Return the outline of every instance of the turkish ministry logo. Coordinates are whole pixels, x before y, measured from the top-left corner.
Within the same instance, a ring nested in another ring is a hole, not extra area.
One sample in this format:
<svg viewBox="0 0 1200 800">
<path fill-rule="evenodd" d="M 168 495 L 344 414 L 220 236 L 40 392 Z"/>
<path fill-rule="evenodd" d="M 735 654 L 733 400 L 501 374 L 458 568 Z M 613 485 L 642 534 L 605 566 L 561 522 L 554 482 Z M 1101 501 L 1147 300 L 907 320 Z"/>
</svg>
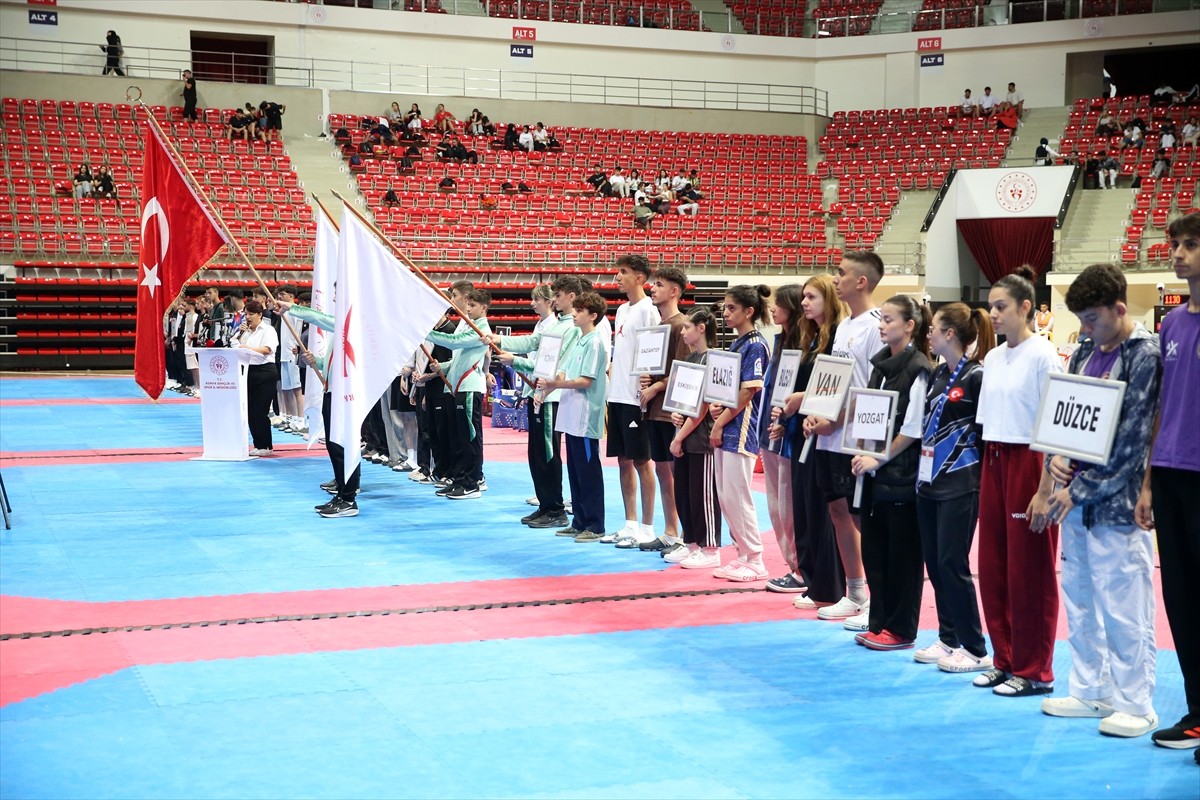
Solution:
<svg viewBox="0 0 1200 800">
<path fill-rule="evenodd" d="M 997 202 L 1003 210 L 1013 213 L 1018 213 L 1028 210 L 1035 202 L 1037 195 L 1036 183 L 1033 177 L 1026 173 L 1017 171 L 1008 173 L 1001 178 L 997 184 L 996 193 Z"/>
<path fill-rule="evenodd" d="M 144 272 L 140 285 L 146 286 L 152 299 L 156 289 L 162 282 L 158 275 L 159 269 L 165 259 L 170 237 L 170 228 L 165 212 L 156 197 L 152 197 L 145 204 L 142 217 L 141 228 L 142 241 L 152 244 L 157 237 L 157 247 L 149 246 L 143 248 L 143 252 L 158 253 L 157 262 L 152 266 L 143 263 L 141 266 Z M 153 217 L 157 222 L 157 226 L 151 226 L 149 235 L 147 231 L 147 225 Z"/>
<path fill-rule="evenodd" d="M 225 356 L 217 355 L 210 358 L 209 366 L 212 373 L 219 376 L 227 374 L 230 365 Z"/>
</svg>

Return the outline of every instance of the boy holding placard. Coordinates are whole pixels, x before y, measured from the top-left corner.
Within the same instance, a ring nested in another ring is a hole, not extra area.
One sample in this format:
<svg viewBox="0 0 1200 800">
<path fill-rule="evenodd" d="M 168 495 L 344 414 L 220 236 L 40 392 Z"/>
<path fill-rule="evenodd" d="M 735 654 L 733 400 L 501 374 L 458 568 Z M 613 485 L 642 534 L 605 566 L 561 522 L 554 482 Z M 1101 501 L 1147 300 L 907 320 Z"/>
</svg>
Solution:
<svg viewBox="0 0 1200 800">
<path fill-rule="evenodd" d="M 804 423 L 805 436 L 818 435 L 816 450 L 818 483 L 829 503 L 828 508 L 836 533 L 847 584 L 847 594 L 835 604 L 818 609 L 818 617 L 827 620 L 843 620 L 846 628 L 857 631 L 868 631 L 868 615 L 870 604 L 862 558 L 858 508 L 851 506 L 856 480 L 851 471 L 850 456 L 838 452 L 841 421 L 809 416 Z M 834 279 L 836 295 L 849 309 L 850 317 L 842 321 L 836 331 L 832 355 L 855 360 L 850 387 L 866 387 L 872 370 L 871 359 L 881 346 L 879 329 L 880 313 L 871 300 L 872 292 L 883 278 L 883 262 L 873 251 L 852 251 L 844 254 Z"/>
<path fill-rule="evenodd" d="M 573 523 L 563 532 L 575 530 L 575 542 L 599 541 L 605 534 L 603 474 L 599 450 L 599 439 L 603 435 L 607 378 L 603 345 L 596 331 L 596 324 L 607 312 L 607 303 L 595 292 L 584 292 L 573 301 L 573 319 L 580 332 L 578 340 L 562 362 L 555 378 L 544 382 L 546 392 L 562 390 L 555 430 L 567 435 L 567 466 L 573 504 Z"/>
<path fill-rule="evenodd" d="M 1134 524 L 1134 511 L 1147 463 L 1161 366 L 1157 337 L 1132 320 L 1126 305 L 1126 280 L 1118 266 L 1097 263 L 1081 272 L 1066 292 L 1066 307 L 1079 318 L 1083 341 L 1068 363 L 1068 373 L 1126 383 L 1109 459 L 1105 464 L 1079 463 L 1059 455 L 1048 458 L 1043 483 L 1054 482 L 1056 489 L 1048 500 L 1048 517 L 1061 524 L 1062 570 L 1061 580 L 1068 620 L 1071 667 L 1068 697 L 1043 699 L 1042 711 L 1051 716 L 1100 718 L 1099 731 L 1109 736 L 1138 737 L 1156 728 L 1159 721 L 1152 706 L 1156 658 L 1152 534 Z"/>
<path fill-rule="evenodd" d="M 544 392 L 540 403 L 533 403 L 530 409 L 527 456 L 538 504 L 537 510 L 520 520 L 532 528 L 567 528 L 562 488 L 561 436 L 555 427 L 561 391 Z M 560 365 L 581 335 L 573 320 L 573 304 L 581 289 L 578 277 L 566 275 L 557 278 L 550 286 L 555 314 L 553 321 L 530 336 L 494 336 L 489 339 L 503 350 L 497 357 L 501 362 L 529 375 L 533 373 L 535 366 L 534 360 L 544 336 L 562 336 L 559 358 Z"/>
<path fill-rule="evenodd" d="M 1156 529 L 1160 559 L 1163 599 L 1183 677 L 1186 712 L 1176 725 L 1158 730 L 1151 736 L 1156 745 L 1173 749 L 1195 749 L 1195 758 L 1200 763 L 1200 613 L 1196 599 L 1196 581 L 1200 573 L 1200 520 L 1195 501 L 1200 492 L 1200 438 L 1196 432 L 1196 401 L 1200 384 L 1200 213 L 1192 213 L 1170 222 L 1167 232 L 1175 276 L 1187 282 L 1191 296 L 1187 304 L 1172 311 L 1164 318 L 1159 332 L 1163 369 L 1158 425 L 1150 461 L 1151 466 L 1136 509 L 1140 526 Z"/>
</svg>

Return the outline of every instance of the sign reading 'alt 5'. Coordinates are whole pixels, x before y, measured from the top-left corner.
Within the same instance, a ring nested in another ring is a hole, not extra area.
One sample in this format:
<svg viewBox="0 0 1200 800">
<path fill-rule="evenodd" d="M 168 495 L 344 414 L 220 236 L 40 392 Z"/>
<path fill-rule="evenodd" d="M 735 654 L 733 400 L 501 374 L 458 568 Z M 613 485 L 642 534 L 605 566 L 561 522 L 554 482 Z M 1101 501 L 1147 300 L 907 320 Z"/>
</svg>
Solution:
<svg viewBox="0 0 1200 800">
<path fill-rule="evenodd" d="M 1033 450 L 1067 457 L 1083 462 L 1102 465 L 1108 463 L 1119 420 L 1126 384 L 1121 381 L 1105 380 L 1070 374 L 1049 374 L 1047 379 L 1030 446 Z"/>
</svg>

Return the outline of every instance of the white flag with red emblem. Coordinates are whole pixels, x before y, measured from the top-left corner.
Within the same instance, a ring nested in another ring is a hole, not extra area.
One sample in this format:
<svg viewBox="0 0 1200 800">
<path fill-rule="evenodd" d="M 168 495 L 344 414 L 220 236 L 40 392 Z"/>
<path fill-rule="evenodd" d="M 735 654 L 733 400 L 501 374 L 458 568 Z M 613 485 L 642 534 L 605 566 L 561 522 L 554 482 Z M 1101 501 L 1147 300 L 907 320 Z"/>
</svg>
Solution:
<svg viewBox="0 0 1200 800">
<path fill-rule="evenodd" d="M 448 307 L 447 301 L 404 265 L 392 253 L 349 208 L 345 208 L 340 235 L 336 289 L 336 319 L 329 370 L 331 398 L 330 439 L 345 448 L 344 473 L 348 479 L 360 462 L 360 429 L 368 413 L 409 360 Z"/>
<path fill-rule="evenodd" d="M 333 286 L 338 265 L 339 232 L 322 207 L 318 206 L 316 217 L 316 234 L 312 277 L 311 308 L 327 314 L 333 314 Z M 308 431 L 308 447 L 312 446 L 323 432 L 322 409 L 324 386 L 319 378 L 316 366 L 306 367 L 309 371 L 305 391 L 305 414 Z M 332 337 L 316 325 L 309 325 L 308 349 L 316 354 L 327 354 L 332 345 Z"/>
<path fill-rule="evenodd" d="M 150 123 L 145 122 L 145 172 L 141 191 L 142 207 L 138 273 L 134 374 L 136 382 L 154 400 L 161 395 L 165 382 L 165 354 L 163 334 L 163 319 L 168 307 L 187 281 L 212 258 L 225 242 L 223 234 L 174 162 L 164 142 Z"/>
</svg>

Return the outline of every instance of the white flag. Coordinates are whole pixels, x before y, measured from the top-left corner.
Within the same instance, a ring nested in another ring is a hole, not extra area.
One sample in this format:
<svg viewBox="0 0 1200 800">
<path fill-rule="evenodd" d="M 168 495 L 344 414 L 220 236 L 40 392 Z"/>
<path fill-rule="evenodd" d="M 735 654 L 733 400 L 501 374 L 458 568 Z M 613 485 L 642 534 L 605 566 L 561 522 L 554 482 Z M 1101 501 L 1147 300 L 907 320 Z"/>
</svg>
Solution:
<svg viewBox="0 0 1200 800">
<path fill-rule="evenodd" d="M 318 206 L 310 305 L 314 310 L 329 314 L 333 314 L 333 287 L 338 265 L 338 231 L 322 209 Z M 309 449 L 316 442 L 324 429 L 321 411 L 324 389 L 315 367 L 308 367 L 304 405 Z M 310 325 L 307 346 L 314 354 L 328 353 L 332 338 L 326 332 L 315 325 Z"/>
<path fill-rule="evenodd" d="M 449 306 L 446 300 L 400 262 L 348 208 L 343 215 L 338 258 L 336 317 L 329 373 L 331 396 L 330 440 L 343 446 L 345 476 L 349 477 L 360 462 L 360 431 L 363 420 Z"/>
</svg>

